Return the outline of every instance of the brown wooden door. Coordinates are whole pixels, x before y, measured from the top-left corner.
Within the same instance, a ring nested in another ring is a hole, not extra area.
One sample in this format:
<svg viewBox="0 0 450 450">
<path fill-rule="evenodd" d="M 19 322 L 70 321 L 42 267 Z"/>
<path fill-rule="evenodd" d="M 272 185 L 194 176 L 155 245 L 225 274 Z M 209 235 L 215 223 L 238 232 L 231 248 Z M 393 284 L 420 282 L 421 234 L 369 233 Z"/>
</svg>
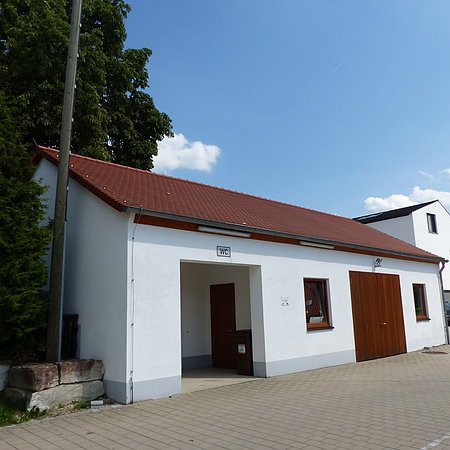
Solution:
<svg viewBox="0 0 450 450">
<path fill-rule="evenodd" d="M 384 301 L 384 313 L 385 313 L 382 330 L 383 340 L 387 355 L 394 355 L 406 352 L 406 340 L 405 335 L 402 302 L 399 275 L 377 274 L 380 293 L 383 297 Z"/>
<path fill-rule="evenodd" d="M 406 342 L 405 337 L 400 282 L 398 275 L 358 272 L 350 272 L 350 281 L 356 355 L 357 362 L 406 352 Z"/>
<path fill-rule="evenodd" d="M 212 366 L 219 368 L 233 369 L 237 368 L 237 360 L 236 351 L 234 343 L 234 332 L 236 331 L 235 308 L 235 300 L 234 284 L 210 285 L 211 324 L 212 365 Z"/>
</svg>

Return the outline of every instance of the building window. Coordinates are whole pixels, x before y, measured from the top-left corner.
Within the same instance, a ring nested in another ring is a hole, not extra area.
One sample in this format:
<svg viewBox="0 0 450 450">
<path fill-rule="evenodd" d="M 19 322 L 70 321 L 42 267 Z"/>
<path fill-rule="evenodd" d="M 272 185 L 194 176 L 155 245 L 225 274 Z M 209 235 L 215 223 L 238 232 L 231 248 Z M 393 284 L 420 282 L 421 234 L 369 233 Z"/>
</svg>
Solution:
<svg viewBox="0 0 450 450">
<path fill-rule="evenodd" d="M 436 216 L 433 214 L 427 214 L 428 231 L 431 233 L 437 233 L 437 231 Z"/>
<path fill-rule="evenodd" d="M 304 285 L 305 305 L 307 330 L 323 328 L 330 328 L 330 323 L 328 309 L 328 285 L 327 280 L 321 279 L 304 279 Z"/>
<path fill-rule="evenodd" d="M 425 288 L 423 284 L 413 284 L 413 293 L 415 306 L 416 316 L 416 320 L 428 320 L 427 312 L 425 296 Z"/>
</svg>

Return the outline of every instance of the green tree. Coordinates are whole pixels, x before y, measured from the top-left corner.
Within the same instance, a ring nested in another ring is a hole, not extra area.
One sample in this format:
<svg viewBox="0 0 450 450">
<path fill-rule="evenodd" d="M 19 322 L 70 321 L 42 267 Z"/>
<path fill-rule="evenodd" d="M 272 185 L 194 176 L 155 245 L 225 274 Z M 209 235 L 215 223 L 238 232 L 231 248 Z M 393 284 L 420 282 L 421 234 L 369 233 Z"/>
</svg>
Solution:
<svg viewBox="0 0 450 450">
<path fill-rule="evenodd" d="M 157 142 L 165 136 L 172 136 L 172 127 L 170 117 L 156 108 L 152 98 L 145 90 L 148 86 L 147 64 L 151 55 L 151 49 L 124 49 L 126 34 L 124 23 L 131 6 L 121 0 L 84 0 L 74 117 L 72 143 L 75 152 L 81 154 L 144 169 L 151 169 L 153 157 L 157 154 Z M 43 145 L 58 147 L 59 143 L 63 93 L 70 23 L 71 0 L 3 0 L 0 7 L 0 85 L 16 107 L 26 142 L 34 141 Z"/>
<path fill-rule="evenodd" d="M 13 111 L 7 103 L 4 94 L 0 91 L 0 274 L 0 359 L 36 359 L 44 347 L 45 327 L 47 316 L 47 298 L 42 292 L 46 279 L 46 271 L 43 259 L 48 247 L 51 231 L 49 226 L 44 224 L 45 212 L 40 196 L 44 193 L 45 188 L 31 179 L 31 166 L 27 149 L 21 142 L 21 136 L 13 116 Z"/>
</svg>

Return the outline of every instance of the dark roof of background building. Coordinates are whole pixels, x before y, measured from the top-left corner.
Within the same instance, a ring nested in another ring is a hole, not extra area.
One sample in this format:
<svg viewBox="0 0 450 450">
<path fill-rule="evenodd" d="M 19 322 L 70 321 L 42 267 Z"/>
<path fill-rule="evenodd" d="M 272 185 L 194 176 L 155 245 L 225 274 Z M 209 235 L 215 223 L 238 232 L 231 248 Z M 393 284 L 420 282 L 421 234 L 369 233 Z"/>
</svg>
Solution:
<svg viewBox="0 0 450 450">
<path fill-rule="evenodd" d="M 429 205 L 438 201 L 439 200 L 435 200 L 427 202 L 396 209 L 380 212 L 370 214 L 354 218 L 354 220 L 365 224 L 406 216 L 417 210 Z"/>
<path fill-rule="evenodd" d="M 70 176 L 118 211 L 139 212 L 144 215 L 169 218 L 182 221 L 256 233 L 288 237 L 319 243 L 329 243 L 371 254 L 375 250 L 382 251 L 402 257 L 406 257 L 436 262 L 442 258 L 351 219 L 229 190 L 98 160 L 71 153 L 70 164 Z M 44 158 L 58 166 L 58 150 L 38 146 L 37 151 L 36 162 Z"/>
</svg>

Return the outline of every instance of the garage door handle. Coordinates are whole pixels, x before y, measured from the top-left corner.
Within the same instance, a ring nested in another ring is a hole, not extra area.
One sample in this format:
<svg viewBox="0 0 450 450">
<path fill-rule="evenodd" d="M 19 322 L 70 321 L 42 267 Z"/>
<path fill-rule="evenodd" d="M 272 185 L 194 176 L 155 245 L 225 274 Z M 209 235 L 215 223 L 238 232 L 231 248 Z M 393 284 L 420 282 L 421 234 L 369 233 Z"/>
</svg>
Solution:
<svg viewBox="0 0 450 450">
<path fill-rule="evenodd" d="M 386 322 L 382 322 L 382 325 L 385 326 L 386 324 Z"/>
</svg>

